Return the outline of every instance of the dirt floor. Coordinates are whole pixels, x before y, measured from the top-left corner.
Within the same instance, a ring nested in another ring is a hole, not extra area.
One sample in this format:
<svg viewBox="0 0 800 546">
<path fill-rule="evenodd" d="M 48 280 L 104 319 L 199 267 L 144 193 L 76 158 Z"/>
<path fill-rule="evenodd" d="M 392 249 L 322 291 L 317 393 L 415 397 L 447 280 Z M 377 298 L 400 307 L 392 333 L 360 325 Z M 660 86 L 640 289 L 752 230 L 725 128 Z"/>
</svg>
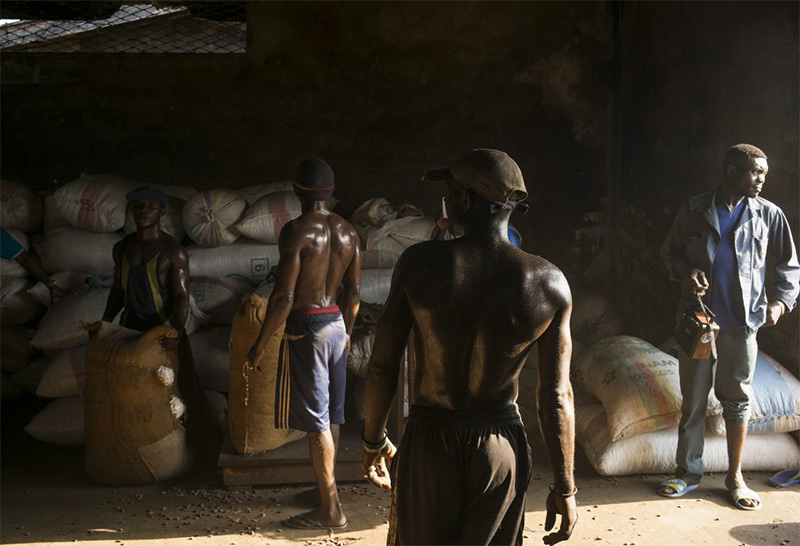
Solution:
<svg viewBox="0 0 800 546">
<path fill-rule="evenodd" d="M 90 484 L 83 475 L 83 449 L 57 447 L 24 438 L 18 423 L 26 420 L 25 412 L 4 404 L 2 408 L 3 431 L 0 539 L 3 544 L 61 544 L 90 541 L 93 546 L 178 545 L 248 546 L 253 545 L 377 545 L 385 543 L 390 496 L 361 482 L 340 484 L 341 497 L 349 522 L 347 530 L 337 533 L 297 531 L 280 527 L 281 519 L 310 508 L 297 494 L 308 490 L 308 486 L 268 487 L 231 491 L 222 488 L 220 477 L 189 477 L 177 482 L 140 487 L 110 488 Z M 609 479 L 597 475 L 579 453 L 577 460 L 579 521 L 569 545 L 701 545 L 800 546 L 800 486 L 778 490 L 767 483 L 767 473 L 748 473 L 749 485 L 761 494 L 765 507 L 759 512 L 745 512 L 732 507 L 724 490 L 723 474 L 710 475 L 698 490 L 678 500 L 660 498 L 653 491 L 662 476 L 637 476 Z M 542 544 L 545 494 L 551 476 L 539 442 L 534 447 L 535 467 L 528 498 L 525 545 Z"/>
</svg>

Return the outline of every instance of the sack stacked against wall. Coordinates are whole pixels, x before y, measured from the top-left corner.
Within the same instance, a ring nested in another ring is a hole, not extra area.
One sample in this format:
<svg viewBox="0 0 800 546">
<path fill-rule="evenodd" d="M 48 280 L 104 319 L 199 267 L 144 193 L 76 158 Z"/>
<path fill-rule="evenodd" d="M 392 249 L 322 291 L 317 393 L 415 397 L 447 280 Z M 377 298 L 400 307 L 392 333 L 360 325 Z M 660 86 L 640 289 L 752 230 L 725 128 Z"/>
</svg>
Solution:
<svg viewBox="0 0 800 546">
<path fill-rule="evenodd" d="M 184 200 L 167 195 L 165 211 L 160 218 L 160 229 L 174 238 L 176 241 L 181 242 L 184 238 L 186 234 L 183 224 L 183 218 Z M 124 234 L 130 234 L 136 232 L 136 226 L 131 207 L 128 207 L 123 228 Z"/>
<path fill-rule="evenodd" d="M 280 258 L 278 245 L 268 245 L 245 238 L 242 238 L 229 245 L 214 247 L 205 247 L 198 245 L 190 245 L 187 249 L 191 277 L 213 277 L 217 278 L 234 277 L 240 277 L 245 278 L 255 283 L 259 283 L 265 280 L 273 267 L 277 266 Z"/>
<path fill-rule="evenodd" d="M 638 473 L 674 473 L 681 399 L 677 358 L 670 353 L 670 343 L 663 344 L 659 349 L 642 340 L 627 335 L 603 339 L 587 349 L 576 361 L 575 374 L 577 386 L 589 392 L 596 399 L 576 408 L 576 439 L 597 471 L 605 475 L 620 475 Z M 783 374 L 788 372 L 762 357 L 762 388 L 753 383 L 757 400 L 754 404 L 754 420 L 765 434 L 754 442 L 748 437 L 743 465 L 744 470 L 775 470 L 800 465 L 800 448 L 788 434 L 778 432 L 797 426 L 797 406 L 784 403 L 789 392 L 800 392 Z M 715 423 L 721 423 L 721 405 L 712 392 L 707 407 L 708 424 L 704 461 L 709 471 L 720 471 L 727 467 L 725 440 L 714 434 Z M 758 410 L 759 397 L 766 406 L 768 400 L 780 400 L 787 413 L 780 417 L 773 415 L 768 419 Z M 776 396 L 774 390 L 786 389 Z"/>
<path fill-rule="evenodd" d="M 73 226 L 80 229 L 93 232 L 112 232 L 120 230 L 124 225 L 127 206 L 126 194 L 141 185 L 135 182 L 116 175 L 103 175 L 87 175 L 70 182 L 59 188 L 53 194 L 54 202 L 61 216 Z"/>
<path fill-rule="evenodd" d="M 26 270 L 15 260 L 0 259 L 0 276 L 8 278 L 14 277 L 15 278 L 26 277 L 28 274 Z M 22 247 L 25 252 L 30 251 L 30 244 L 28 236 L 20 230 L 12 228 L 13 229 L 7 229 L 7 233 Z"/>
<path fill-rule="evenodd" d="M 302 211 L 300 201 L 294 193 L 288 191 L 267 194 L 251 204 L 240 220 L 235 224 L 235 229 L 248 238 L 267 244 L 277 244 L 281 230 L 286 223 L 300 216 Z"/>
<path fill-rule="evenodd" d="M 27 290 L 33 286 L 34 281 L 28 277 L 27 271 L 18 263 L 14 260 L 0 260 L 0 323 L 4 326 L 14 326 L 26 324 L 38 318 L 43 313 L 43 308 L 40 303 L 28 295 Z M 20 245 L 25 252 L 29 251 L 29 241 L 27 235 L 18 229 L 10 228 L 8 232 Z"/>
<path fill-rule="evenodd" d="M 241 217 L 247 205 L 247 201 L 235 191 L 224 189 L 216 189 L 198 192 L 186 201 L 183 210 L 183 222 L 187 235 L 196 243 L 202 246 L 211 247 L 230 244 L 240 236 L 239 232 L 233 227 Z"/>
<path fill-rule="evenodd" d="M 41 196 L 22 183 L 10 180 L 1 180 L 0 185 L 0 225 L 7 230 L 17 229 L 27 233 L 35 233 L 41 231 L 43 216 L 43 200 Z"/>
<path fill-rule="evenodd" d="M 158 327 L 143 333 L 106 323 L 99 323 L 93 330 L 86 355 L 86 469 L 88 477 L 98 483 L 110 485 L 144 484 L 166 480 L 178 476 L 188 469 L 191 459 L 185 440 L 185 431 L 180 421 L 185 409 L 177 391 L 177 350 L 163 351 L 160 341 L 161 336 L 177 337 L 177 331 L 167 327 Z"/>
<path fill-rule="evenodd" d="M 275 429 L 275 396 L 280 339 L 283 332 L 283 328 L 269 341 L 264 359 L 256 367 L 247 361 L 248 352 L 256 340 L 262 326 L 266 311 L 267 301 L 255 295 L 252 295 L 244 301 L 234 317 L 231 333 L 230 366 L 230 380 L 228 401 L 229 421 L 231 440 L 237 452 L 247 454 L 274 449 L 305 436 L 304 432 L 288 429 Z"/>
<path fill-rule="evenodd" d="M 436 223 L 432 218 L 424 216 L 421 210 L 411 205 L 393 205 L 383 198 L 373 198 L 361 205 L 351 216 L 351 220 L 359 234 L 362 247 L 362 269 L 393 268 L 403 251 L 410 246 L 419 242 L 430 240 Z"/>
</svg>

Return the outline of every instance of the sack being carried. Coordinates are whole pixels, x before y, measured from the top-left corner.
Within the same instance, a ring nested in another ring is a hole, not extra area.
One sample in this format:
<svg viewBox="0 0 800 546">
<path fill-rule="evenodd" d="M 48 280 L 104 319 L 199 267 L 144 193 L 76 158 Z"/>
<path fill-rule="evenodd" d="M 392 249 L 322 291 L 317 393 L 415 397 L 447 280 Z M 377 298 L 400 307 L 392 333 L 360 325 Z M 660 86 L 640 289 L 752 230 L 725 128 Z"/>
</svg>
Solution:
<svg viewBox="0 0 800 546">
<path fill-rule="evenodd" d="M 152 483 L 177 477 L 189 468 L 192 459 L 186 445 L 185 431 L 179 420 L 184 412 L 184 404 L 178 396 L 177 380 L 178 350 L 164 351 L 159 340 L 163 336 L 177 338 L 177 330 L 161 325 L 143 333 L 103 322 L 91 326 L 90 339 L 86 355 L 86 393 L 85 397 L 86 471 L 89 478 L 98 483 L 110 485 L 126 485 Z"/>
<path fill-rule="evenodd" d="M 280 339 L 283 334 L 283 327 L 269 340 L 265 357 L 257 367 L 252 367 L 247 360 L 249 350 L 255 342 L 260 331 L 266 314 L 267 300 L 253 294 L 244 300 L 234 317 L 231 332 L 230 361 L 230 380 L 228 398 L 228 414 L 231 439 L 237 452 L 247 454 L 274 449 L 304 437 L 305 433 L 295 429 L 275 429 L 275 397 Z"/>
</svg>

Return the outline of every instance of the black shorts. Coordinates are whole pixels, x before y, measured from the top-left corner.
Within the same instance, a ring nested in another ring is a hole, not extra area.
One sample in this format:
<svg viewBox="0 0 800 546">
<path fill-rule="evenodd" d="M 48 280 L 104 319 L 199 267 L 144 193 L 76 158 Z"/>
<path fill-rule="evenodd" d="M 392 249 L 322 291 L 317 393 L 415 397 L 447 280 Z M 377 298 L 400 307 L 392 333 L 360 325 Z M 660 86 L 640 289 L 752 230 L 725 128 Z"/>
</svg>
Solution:
<svg viewBox="0 0 800 546">
<path fill-rule="evenodd" d="M 413 405 L 392 469 L 393 494 L 387 545 L 479 544 L 522 544 L 526 493 L 531 474 L 531 456 L 526 434 L 516 404 L 489 411 L 451 411 Z"/>
</svg>

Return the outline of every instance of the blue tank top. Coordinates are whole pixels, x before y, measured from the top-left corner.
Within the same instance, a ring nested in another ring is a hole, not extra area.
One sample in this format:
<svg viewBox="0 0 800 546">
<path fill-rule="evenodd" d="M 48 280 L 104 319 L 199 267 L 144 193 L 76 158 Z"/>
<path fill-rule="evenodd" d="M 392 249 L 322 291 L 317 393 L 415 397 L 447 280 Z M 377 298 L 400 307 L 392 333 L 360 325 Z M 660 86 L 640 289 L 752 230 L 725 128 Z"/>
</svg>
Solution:
<svg viewBox="0 0 800 546">
<path fill-rule="evenodd" d="M 126 327 L 141 331 L 146 331 L 158 325 L 170 325 L 172 297 L 172 292 L 170 288 L 160 281 L 158 273 L 162 257 L 168 245 L 164 245 L 147 263 L 136 265 L 130 264 L 124 252 L 122 257 L 121 272 L 122 287 L 125 293 L 125 305 L 120 324 Z"/>
</svg>

